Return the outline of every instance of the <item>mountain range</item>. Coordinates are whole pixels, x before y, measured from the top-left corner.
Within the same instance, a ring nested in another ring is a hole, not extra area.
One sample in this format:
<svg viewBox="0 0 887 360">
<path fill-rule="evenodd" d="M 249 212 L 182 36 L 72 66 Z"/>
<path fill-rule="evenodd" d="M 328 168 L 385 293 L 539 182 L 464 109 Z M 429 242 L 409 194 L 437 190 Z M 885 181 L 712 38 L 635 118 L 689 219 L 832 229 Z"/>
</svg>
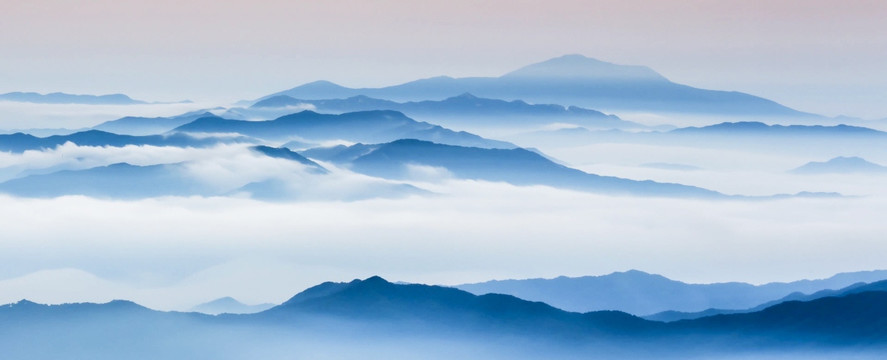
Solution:
<svg viewBox="0 0 887 360">
<path fill-rule="evenodd" d="M 284 95 L 299 99 L 342 99 L 361 95 L 395 101 L 440 100 L 467 93 L 486 98 L 509 100 L 522 100 L 539 104 L 565 104 L 609 111 L 651 112 L 779 117 L 814 118 L 818 116 L 791 109 L 770 100 L 738 92 L 706 90 L 674 83 L 647 67 L 618 65 L 578 55 L 567 55 L 523 67 L 499 77 L 484 77 L 462 78 L 440 77 L 424 79 L 393 86 L 378 88 L 348 88 L 325 81 L 318 81 L 265 96 L 258 101 Z"/>
<path fill-rule="evenodd" d="M 681 146 L 708 148 L 724 148 L 755 152 L 764 151 L 769 152 L 794 153 L 817 156 L 824 154 L 831 154 L 836 148 L 847 152 L 870 153 L 881 148 L 880 144 L 887 140 L 887 133 L 869 128 L 845 125 L 824 126 L 818 125 L 771 125 L 760 122 L 726 122 L 702 127 L 687 127 L 664 131 L 646 131 L 632 132 L 615 129 L 609 130 L 592 130 L 580 127 L 571 127 L 554 130 L 546 130 L 529 132 L 507 136 L 505 139 L 524 147 L 552 148 L 607 143 L 626 143 L 652 145 Z"/>
<path fill-rule="evenodd" d="M 126 301 L 115 301 L 105 304 L 72 304 L 48 306 L 25 301 L 0 307 L 0 342 L 6 358 L 51 359 L 59 358 L 136 359 L 209 357 L 214 359 L 299 358 L 420 358 L 521 359 L 580 358 L 618 359 L 707 358 L 711 359 L 756 358 L 767 356 L 811 358 L 815 356 L 875 359 L 882 355 L 887 341 L 887 291 L 869 291 L 813 300 L 784 302 L 754 313 L 723 315 L 666 323 L 650 321 L 617 311 L 575 313 L 505 295 L 475 295 L 453 288 L 413 284 L 401 286 L 376 277 L 344 283 L 324 283 L 301 292 L 282 304 L 257 314 L 211 316 L 192 313 L 157 312 Z"/>
<path fill-rule="evenodd" d="M 418 166 L 442 169 L 456 178 L 502 182 L 518 185 L 544 185 L 562 188 L 602 193 L 659 196 L 717 198 L 726 197 L 716 192 L 686 185 L 640 181 L 590 174 L 558 164 L 534 152 L 524 149 L 489 149 L 439 144 L 421 140 L 405 139 L 382 144 L 368 145 L 361 144 L 311 149 L 301 152 L 307 157 L 339 164 L 359 173 L 390 179 L 409 179 L 412 175 L 411 171 Z"/>
<path fill-rule="evenodd" d="M 727 198 L 724 194 L 688 185 L 634 180 L 586 173 L 557 163 L 539 152 L 518 148 L 511 143 L 488 139 L 466 132 L 457 132 L 435 125 L 414 120 L 397 111 L 381 110 L 334 115 L 305 111 L 266 121 L 229 120 L 199 112 L 163 120 L 186 121 L 197 118 L 162 135 L 121 135 L 98 130 L 91 130 L 42 138 L 20 133 L 0 135 L 0 151 L 18 152 L 52 149 L 69 142 L 81 146 L 106 147 L 141 146 L 206 147 L 223 144 L 289 141 L 281 148 L 258 146 L 252 149 L 265 155 L 296 161 L 321 174 L 328 171 L 308 158 L 331 162 L 362 174 L 392 180 L 442 180 L 448 177 L 508 183 L 521 186 L 538 185 L 599 193 L 650 196 L 711 198 Z M 113 166 L 89 169 L 69 168 L 53 173 L 50 168 L 22 173 L 23 177 L 0 185 L 0 190 L 22 196 L 58 196 L 72 194 L 112 197 L 116 194 L 127 197 L 209 195 L 225 195 L 215 190 L 198 190 L 200 185 L 178 176 L 184 169 L 181 164 L 142 166 L 117 163 Z M 765 138 L 749 135 L 761 132 L 775 132 L 774 141 L 782 147 L 793 141 L 821 141 L 836 138 L 841 142 L 862 143 L 884 139 L 885 134 L 874 130 L 844 126 L 772 126 L 755 123 L 732 123 L 702 128 L 686 128 L 665 132 L 633 133 L 625 136 L 676 141 L 701 138 L 704 144 L 736 142 L 744 136 L 756 139 Z M 242 188 L 258 198 L 271 200 L 294 188 L 294 184 L 275 178 L 267 178 Z M 134 192 L 123 185 L 112 187 L 113 178 L 128 179 L 138 173 L 158 181 L 169 181 L 169 187 L 157 187 L 158 191 Z M 388 194 L 425 193 L 420 189 L 401 183 L 400 190 L 389 189 Z M 320 142 L 359 142 L 350 146 L 341 145 L 327 148 L 312 147 Z M 104 176 L 110 177 L 92 184 L 105 183 L 109 191 L 93 188 L 86 179 L 97 179 Z M 147 120 L 133 118 L 111 124 L 126 125 L 126 121 L 143 122 Z M 81 179 L 84 187 L 67 181 L 74 178 Z M 717 135 L 728 138 L 717 141 Z"/>
<path fill-rule="evenodd" d="M 275 199 L 286 199 L 291 195 L 286 188 L 279 188 L 273 179 L 249 183 L 238 189 L 227 189 L 213 186 L 191 172 L 189 162 L 141 166 L 124 163 L 120 163 L 84 169 L 64 170 L 26 175 L 0 183 L 0 192 L 22 197 L 32 197 L 43 198 L 70 195 L 81 195 L 99 198 L 132 199 L 166 196 L 220 196 L 242 192 L 247 192 L 258 198 Z M 303 171 L 308 174 L 319 175 L 328 174 L 328 170 L 316 163 L 296 153 L 284 148 L 274 148 L 262 145 L 249 147 L 253 151 L 266 156 L 295 162 L 304 165 Z"/>
<path fill-rule="evenodd" d="M 367 111 L 347 113 L 338 115 L 317 113 L 312 111 L 303 111 L 272 120 L 257 121 L 230 120 L 217 117 L 203 117 L 173 129 L 177 132 L 212 133 L 235 133 L 268 140 L 283 141 L 295 140 L 319 143 L 327 141 L 373 142 L 386 142 L 406 138 L 412 138 L 456 145 L 474 146 L 494 148 L 515 148 L 513 144 L 500 141 L 487 139 L 465 132 L 458 132 L 424 122 L 418 122 L 397 111 Z"/>
<path fill-rule="evenodd" d="M 204 117 L 211 117 L 216 116 L 212 113 L 204 110 L 201 110 L 170 117 L 155 117 L 151 118 L 130 116 L 102 123 L 91 129 L 126 135 L 152 135 L 165 133 L 175 128 Z"/>
<path fill-rule="evenodd" d="M 887 279 L 887 271 L 860 272 L 839 274 L 827 279 L 753 285 L 739 282 L 704 284 L 690 284 L 635 270 L 599 276 L 563 277 L 548 279 L 502 280 L 456 286 L 457 288 L 477 294 L 496 293 L 507 294 L 533 301 L 541 301 L 562 309 L 581 312 L 605 310 L 617 310 L 641 316 L 667 311 L 696 312 L 713 308 L 743 310 L 796 293 L 811 293 L 825 289 L 837 289 L 861 282 L 868 283 Z"/>
<path fill-rule="evenodd" d="M 178 133 L 163 135 L 152 135 L 140 136 L 122 135 L 96 130 L 88 130 L 67 135 L 56 135 L 42 138 L 22 133 L 8 134 L 0 134 L 0 151 L 19 153 L 29 150 L 39 150 L 52 149 L 69 142 L 81 146 L 110 147 L 121 147 L 129 145 L 138 145 L 188 147 L 203 147 L 226 143 L 249 142 L 255 141 L 244 137 L 197 137 L 186 134 Z"/>
<path fill-rule="evenodd" d="M 306 99 L 298 99 L 285 95 L 279 95 L 262 100 L 252 105 L 249 110 L 263 112 L 274 111 L 283 112 L 292 107 L 309 107 L 319 112 L 334 113 L 375 110 L 393 110 L 402 112 L 408 116 L 456 128 L 501 127 L 509 128 L 536 127 L 557 123 L 568 123 L 590 128 L 644 129 L 648 126 L 623 120 L 614 115 L 608 115 L 598 111 L 574 106 L 566 106 L 551 104 L 529 104 L 521 100 L 508 101 L 478 97 L 467 93 L 437 101 L 430 100 L 410 102 L 397 102 L 372 98 L 362 95 L 341 99 L 310 100 Z"/>
<path fill-rule="evenodd" d="M 42 94 L 31 92 L 9 92 L 11 93 L 0 94 L 0 100 L 46 104 L 78 104 L 101 105 L 123 105 L 146 104 L 145 101 L 135 100 L 124 94 L 94 95 L 77 95 L 58 92 L 54 93 Z"/>
<path fill-rule="evenodd" d="M 671 130 L 670 133 L 684 135 L 693 135 L 704 134 L 708 136 L 714 135 L 731 136 L 754 136 L 758 137 L 763 136 L 773 137 L 792 136 L 826 136 L 833 135 L 856 136 L 864 137 L 867 136 L 885 136 L 884 132 L 858 126 L 842 125 L 829 126 L 815 125 L 770 125 L 759 122 L 725 122 L 717 124 L 701 127 L 688 127 Z"/>
<path fill-rule="evenodd" d="M 810 301 L 827 297 L 843 296 L 872 291 L 887 291 L 887 279 L 870 283 L 861 282 L 839 289 L 826 289 L 807 294 L 800 292 L 794 292 L 786 296 L 779 299 L 766 302 L 754 307 L 747 309 L 736 310 L 724 309 L 708 309 L 703 311 L 695 312 L 666 311 L 645 316 L 644 318 L 650 320 L 668 322 L 683 320 L 696 319 L 705 317 L 726 314 L 736 314 L 757 312 L 778 304 L 791 301 Z"/>
</svg>

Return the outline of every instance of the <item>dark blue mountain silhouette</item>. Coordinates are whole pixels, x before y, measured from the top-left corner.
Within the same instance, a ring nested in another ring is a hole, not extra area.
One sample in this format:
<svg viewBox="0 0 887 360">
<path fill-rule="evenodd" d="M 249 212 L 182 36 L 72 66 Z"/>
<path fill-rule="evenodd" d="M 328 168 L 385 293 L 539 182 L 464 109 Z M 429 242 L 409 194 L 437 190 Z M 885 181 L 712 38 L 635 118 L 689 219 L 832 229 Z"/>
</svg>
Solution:
<svg viewBox="0 0 887 360">
<path fill-rule="evenodd" d="M 102 123 L 92 128 L 94 129 L 118 134 L 135 135 L 148 135 L 165 133 L 177 127 L 188 123 L 200 118 L 207 117 L 212 117 L 216 116 L 206 110 L 200 110 L 171 117 L 156 117 L 152 118 L 142 117 L 127 117 Z"/>
<path fill-rule="evenodd" d="M 785 342 L 816 342 L 826 340 L 831 345 L 846 343 L 858 344 L 887 343 L 887 307 L 882 306 L 887 299 L 886 285 L 882 283 L 842 294 L 837 297 L 821 297 L 808 302 L 786 301 L 750 314 L 722 315 L 666 325 L 659 323 L 642 321 L 636 317 L 616 311 L 599 311 L 582 314 L 563 311 L 543 303 L 526 301 L 512 296 L 497 294 L 475 295 L 452 288 L 413 284 L 392 284 L 377 276 L 363 280 L 356 280 L 349 283 L 325 283 L 301 293 L 284 303 L 256 316 L 278 318 L 304 313 L 375 322 L 395 321 L 416 324 L 433 324 L 437 326 L 505 331 L 520 329 L 530 334 L 541 329 L 547 336 L 570 337 L 577 333 L 597 337 L 671 338 L 692 335 L 723 337 L 742 342 L 742 337 L 779 344 Z"/>
<path fill-rule="evenodd" d="M 705 333 L 719 333 L 733 338 L 750 337 L 757 338 L 756 342 L 789 343 L 787 344 L 812 343 L 825 347 L 834 346 L 865 346 L 873 344 L 883 344 L 887 339 L 887 296 L 886 291 L 870 291 L 835 297 L 826 297 L 810 301 L 790 301 L 781 303 L 757 312 L 741 314 L 719 315 L 690 320 L 679 321 L 671 323 L 677 331 L 695 331 Z"/>
<path fill-rule="evenodd" d="M 255 316 L 284 322 L 305 315 L 322 316 L 379 325 L 394 323 L 419 332 L 429 331 L 446 333 L 451 331 L 516 334 L 549 338 L 602 342 L 610 341 L 624 345 L 633 343 L 660 349 L 660 356 L 674 352 L 688 354 L 719 349 L 725 352 L 754 353 L 763 349 L 767 352 L 786 349 L 851 346 L 856 352 L 872 345 L 882 349 L 887 340 L 887 308 L 883 307 L 887 294 L 881 287 L 845 294 L 839 297 L 826 297 L 807 302 L 789 301 L 775 305 L 754 313 L 716 316 L 667 324 L 641 321 L 637 318 L 621 312 L 601 311 L 582 314 L 562 311 L 542 303 L 530 302 L 506 295 L 494 294 L 475 296 L 456 289 L 414 284 L 402 285 L 393 284 L 377 277 L 345 283 L 326 283 L 305 291 L 279 306 Z"/>
<path fill-rule="evenodd" d="M 320 148 L 303 151 L 304 156 L 348 165 L 352 170 L 369 175 L 393 179 L 409 178 L 409 165 L 421 165 L 445 168 L 458 178 L 506 182 L 517 185 L 545 185 L 563 188 L 604 193 L 661 196 L 679 196 L 715 198 L 724 196 L 715 192 L 695 187 L 676 184 L 658 183 L 651 181 L 638 181 L 590 174 L 557 164 L 534 152 L 523 149 L 486 149 L 438 144 L 426 141 L 407 139 L 377 145 L 367 145 L 359 144 L 349 147 Z"/>
<path fill-rule="evenodd" d="M 88 358 L 93 359 L 126 358 L 130 359 L 210 357 L 216 359 L 288 358 L 297 355 L 355 358 L 449 358 L 452 352 L 440 352 L 442 348 L 471 348 L 462 358 L 484 359 L 491 358 L 532 359 L 596 357 L 605 359 L 722 358 L 773 356 L 802 357 L 806 354 L 823 354 L 832 357 L 883 355 L 887 338 L 887 291 L 868 291 L 806 302 L 788 301 L 754 313 L 716 316 L 669 323 L 653 322 L 615 311 L 580 313 L 566 312 L 545 304 L 497 294 L 478 296 L 456 289 L 436 286 L 394 284 L 377 277 L 345 283 L 326 283 L 300 293 L 282 305 L 255 314 L 210 316 L 191 313 L 156 312 L 126 301 L 97 304 L 40 305 L 25 301 L 0 307 L 0 342 L 6 359 Z"/>
<path fill-rule="evenodd" d="M 396 111 L 370 111 L 346 113 L 341 115 L 321 114 L 310 111 L 304 111 L 267 121 L 253 121 L 227 120 L 215 117 L 201 118 L 175 129 L 181 132 L 222 133 L 238 133 L 249 136 L 272 140 L 287 140 L 295 138 L 317 141 L 336 140 L 344 140 L 356 142 L 385 142 L 403 138 L 416 138 L 460 145 L 499 148 L 514 148 L 514 145 L 504 142 L 486 139 L 466 132 L 457 132 L 424 122 L 418 122 Z"/>
<path fill-rule="evenodd" d="M 58 135 L 42 138 L 20 133 L 0 135 L 0 151 L 19 153 L 29 150 L 36 150 L 51 149 L 68 142 L 83 146 L 101 146 L 122 147 L 128 145 L 142 145 L 188 147 L 203 147 L 215 145 L 222 143 L 247 142 L 252 141 L 244 137 L 236 138 L 225 138 L 203 137 L 199 138 L 184 134 L 155 135 L 145 136 L 120 135 L 97 130 L 89 130 L 68 135 Z"/>
<path fill-rule="evenodd" d="M 817 280 L 805 280 L 787 283 L 770 283 L 757 286 L 739 282 L 704 284 L 690 284 L 635 270 L 600 276 L 589 276 L 573 278 L 561 277 L 549 279 L 506 280 L 460 285 L 456 287 L 476 294 L 495 293 L 510 294 L 527 300 L 542 301 L 562 309 L 573 311 L 619 310 L 638 315 L 647 315 L 668 311 L 693 312 L 714 308 L 723 309 L 748 309 L 766 302 L 780 299 L 793 293 L 811 293 L 826 289 L 838 289 L 860 282 L 870 282 L 887 279 L 887 271 L 871 271 L 839 274 L 827 279 Z"/>
<path fill-rule="evenodd" d="M 397 101 L 439 100 L 465 93 L 470 93 L 481 97 L 512 100 L 523 100 L 535 103 L 569 104 L 596 109 L 715 114 L 750 116 L 773 116 L 812 117 L 816 116 L 794 110 L 766 99 L 738 92 L 705 90 L 674 83 L 646 67 L 616 65 L 578 55 L 566 55 L 519 69 L 500 77 L 457 78 L 441 77 L 419 80 L 399 85 L 381 88 L 350 89 L 327 82 L 315 82 L 267 96 L 263 99 L 284 95 L 302 99 L 320 99 L 343 98 L 362 95 Z"/>
<path fill-rule="evenodd" d="M 607 115 L 598 111 L 572 106 L 567 107 L 553 104 L 529 104 L 520 100 L 508 101 L 476 97 L 470 93 L 466 93 L 439 101 L 425 101 L 400 103 L 386 100 L 376 99 L 361 95 L 344 99 L 312 100 L 297 99 L 284 95 L 275 96 L 255 103 L 251 108 L 260 109 L 310 105 L 318 111 L 337 113 L 373 110 L 394 110 L 402 112 L 411 117 L 446 123 L 447 125 L 459 127 L 468 126 L 513 126 L 544 125 L 559 122 L 568 122 L 591 128 L 647 128 L 643 125 L 623 120 L 614 115 Z"/>
<path fill-rule="evenodd" d="M 859 173 L 887 173 L 887 167 L 873 163 L 859 157 L 836 157 L 824 162 L 810 162 L 791 171 L 792 173 L 801 174 L 836 174 Z"/>
<path fill-rule="evenodd" d="M 726 314 L 748 313 L 760 311 L 775 305 L 790 301 L 810 301 L 827 297 L 840 296 L 872 291 L 887 291 L 887 280 L 883 280 L 871 283 L 859 282 L 840 289 L 826 289 L 807 294 L 800 292 L 794 292 L 780 299 L 766 302 L 760 305 L 747 309 L 709 309 L 698 312 L 666 311 L 642 317 L 649 320 L 670 322 L 673 321 L 695 319 L 711 316 Z"/>
<path fill-rule="evenodd" d="M 57 93 L 42 94 L 30 92 L 10 92 L 12 93 L 0 94 L 0 100 L 35 103 L 50 104 L 70 104 L 111 105 L 121 105 L 146 104 L 146 102 L 132 99 L 126 95 L 122 94 L 98 95 L 78 95 L 55 92 Z"/>
<path fill-rule="evenodd" d="M 544 326 L 548 336 L 560 336 L 571 337 L 576 332 L 586 335 L 593 334 L 600 336 L 618 336 L 654 330 L 658 325 L 624 313 L 616 312 L 603 312 L 583 314 L 567 312 L 540 302 L 531 302 L 507 295 L 493 294 L 478 296 L 454 288 L 414 284 L 393 284 L 379 277 L 372 277 L 364 280 L 355 280 L 349 283 L 325 283 L 309 289 L 276 307 L 257 315 L 268 318 L 278 318 L 309 314 L 375 322 L 425 323 L 455 331 L 464 330 L 474 331 L 495 329 L 506 332 L 531 333 L 538 331 L 538 326 Z"/>
</svg>

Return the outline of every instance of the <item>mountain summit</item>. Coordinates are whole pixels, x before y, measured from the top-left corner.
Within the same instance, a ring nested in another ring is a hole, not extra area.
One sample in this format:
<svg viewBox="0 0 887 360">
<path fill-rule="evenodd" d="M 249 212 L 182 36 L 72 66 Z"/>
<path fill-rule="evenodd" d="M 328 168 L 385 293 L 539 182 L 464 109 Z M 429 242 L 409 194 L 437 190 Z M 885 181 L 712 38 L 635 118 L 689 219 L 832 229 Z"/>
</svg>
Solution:
<svg viewBox="0 0 887 360">
<path fill-rule="evenodd" d="M 634 66 L 620 65 L 602 61 L 577 54 L 570 54 L 527 66 L 506 74 L 501 78 L 516 79 L 537 79 L 541 78 L 556 79 L 584 79 L 602 81 L 622 81 L 629 82 L 638 81 L 669 82 L 666 78 L 646 66 Z"/>
<path fill-rule="evenodd" d="M 836 157 L 824 162 L 810 162 L 791 171 L 792 173 L 801 174 L 827 174 L 831 173 L 835 174 L 858 173 L 878 173 L 882 174 L 887 173 L 887 167 L 873 163 L 859 157 Z"/>
<path fill-rule="evenodd" d="M 629 66 L 610 63 L 578 55 L 566 55 L 523 67 L 499 77 L 478 77 L 466 78 L 434 77 L 382 88 L 348 88 L 327 82 L 314 82 L 266 96 L 260 100 L 282 95 L 308 100 L 339 99 L 362 95 L 399 102 L 406 101 L 441 100 L 468 93 L 478 97 L 505 100 L 523 100 L 533 104 L 557 104 L 577 106 L 611 112 L 620 111 L 741 116 L 815 118 L 819 115 L 804 113 L 784 106 L 770 100 L 739 92 L 700 89 L 672 82 L 649 68 L 641 66 Z"/>
</svg>

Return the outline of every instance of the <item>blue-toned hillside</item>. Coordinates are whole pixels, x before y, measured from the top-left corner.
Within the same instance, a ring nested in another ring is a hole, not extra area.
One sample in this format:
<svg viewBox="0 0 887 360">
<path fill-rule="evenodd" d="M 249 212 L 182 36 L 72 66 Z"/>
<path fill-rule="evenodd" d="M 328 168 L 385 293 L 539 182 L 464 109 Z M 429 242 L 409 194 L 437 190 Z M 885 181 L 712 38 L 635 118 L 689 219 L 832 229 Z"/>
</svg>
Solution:
<svg viewBox="0 0 887 360">
<path fill-rule="evenodd" d="M 43 138 L 21 133 L 9 134 L 0 134 L 0 151 L 19 153 L 29 150 L 41 150 L 52 149 L 69 142 L 81 146 L 110 147 L 121 147 L 129 145 L 141 145 L 187 147 L 205 147 L 225 143 L 250 142 L 251 140 L 244 137 L 235 138 L 229 137 L 225 138 L 209 137 L 196 137 L 185 134 L 153 135 L 141 136 L 122 135 L 96 130 L 88 130 L 67 135 L 56 135 Z"/>
<path fill-rule="evenodd" d="M 181 132 L 212 133 L 237 133 L 248 136 L 272 140 L 290 140 L 294 138 L 319 142 L 341 140 L 369 143 L 391 141 L 403 138 L 415 138 L 459 145 L 498 148 L 511 148 L 515 146 L 505 142 L 487 139 L 465 132 L 458 132 L 428 123 L 416 121 L 397 111 L 367 111 L 347 113 L 339 115 L 322 114 L 311 111 L 304 111 L 267 121 L 252 121 L 228 120 L 215 117 L 207 117 L 199 119 L 174 129 Z"/>
<path fill-rule="evenodd" d="M 409 178 L 410 166 L 419 165 L 444 168 L 458 178 L 505 182 L 517 185 L 544 185 L 563 188 L 603 193 L 660 196 L 717 198 L 724 195 L 704 189 L 684 185 L 631 180 L 590 174 L 555 163 L 536 153 L 525 149 L 488 149 L 447 145 L 418 140 L 405 139 L 378 145 L 358 145 L 328 149 L 313 149 L 302 152 L 308 157 L 345 164 L 355 171 L 374 176 L 395 179 Z"/>
<path fill-rule="evenodd" d="M 470 93 L 481 97 L 508 100 L 520 100 L 545 104 L 568 104 L 595 109 L 664 112 L 678 113 L 810 118 L 818 116 L 797 111 L 766 99 L 740 92 L 705 90 L 674 83 L 649 68 L 638 66 L 628 66 L 609 63 L 579 55 L 567 55 L 527 66 L 499 77 L 454 78 L 440 77 L 418 80 L 390 87 L 352 89 L 326 82 L 315 82 L 269 95 L 262 99 L 283 95 L 301 99 L 334 99 L 362 95 L 395 101 L 441 100 L 465 93 Z"/>
</svg>

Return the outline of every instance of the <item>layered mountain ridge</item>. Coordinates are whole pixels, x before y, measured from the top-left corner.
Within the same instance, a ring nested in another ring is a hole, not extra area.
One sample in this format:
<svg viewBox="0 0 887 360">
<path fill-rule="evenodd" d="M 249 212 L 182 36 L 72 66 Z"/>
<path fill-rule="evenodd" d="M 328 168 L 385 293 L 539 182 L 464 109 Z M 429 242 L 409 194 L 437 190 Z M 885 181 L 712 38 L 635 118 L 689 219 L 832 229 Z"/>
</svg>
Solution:
<svg viewBox="0 0 887 360">
<path fill-rule="evenodd" d="M 765 355 L 800 356 L 812 352 L 842 355 L 877 356 L 887 345 L 887 291 L 875 290 L 802 301 L 784 302 L 753 313 L 714 316 L 668 323 L 649 321 L 622 312 L 606 311 L 582 313 L 568 312 L 543 304 L 500 294 L 476 295 L 453 288 L 414 284 L 393 284 L 377 276 L 345 283 L 325 283 L 306 290 L 280 305 L 256 314 L 210 316 L 192 313 L 156 312 L 126 301 L 95 304 L 40 305 L 25 301 L 0 307 L 0 341 L 13 357 L 28 354 L 40 359 L 64 355 L 106 359 L 128 352 L 135 358 L 204 353 L 220 359 L 245 359 L 259 355 L 277 357 L 287 354 L 335 354 L 345 358 L 374 355 L 444 358 L 446 345 L 456 342 L 473 350 L 469 358 L 501 357 L 538 360 L 555 355 L 571 358 L 586 356 L 592 351 L 603 359 L 631 358 L 760 356 Z M 183 333 L 189 334 L 186 341 L 172 341 Z M 316 345 L 329 343 L 341 345 L 333 348 Z M 43 334 L 37 342 L 35 334 Z"/>
<path fill-rule="evenodd" d="M 578 55 L 567 55 L 524 67 L 499 77 L 456 78 L 440 77 L 418 80 L 388 87 L 355 89 L 344 87 L 325 81 L 314 82 L 263 97 L 260 101 L 276 96 L 285 95 L 295 98 L 311 100 L 345 98 L 361 95 L 396 101 L 440 100 L 466 93 L 482 97 L 509 100 L 520 100 L 545 104 L 550 103 L 574 105 L 610 111 L 648 111 L 672 113 L 707 114 L 809 118 L 817 115 L 800 112 L 766 99 L 743 93 L 699 89 L 671 82 L 647 67 L 618 65 Z"/>
</svg>

